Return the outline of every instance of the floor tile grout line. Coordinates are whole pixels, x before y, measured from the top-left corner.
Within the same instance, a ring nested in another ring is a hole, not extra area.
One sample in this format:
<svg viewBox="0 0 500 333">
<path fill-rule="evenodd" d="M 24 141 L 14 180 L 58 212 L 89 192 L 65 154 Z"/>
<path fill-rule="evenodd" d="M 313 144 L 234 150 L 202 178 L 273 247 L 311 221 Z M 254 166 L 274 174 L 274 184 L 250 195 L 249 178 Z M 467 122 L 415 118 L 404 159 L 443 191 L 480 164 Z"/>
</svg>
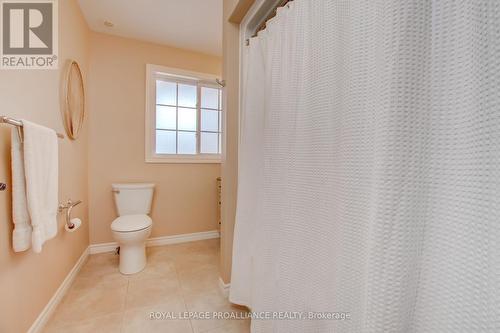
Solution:
<svg viewBox="0 0 500 333">
<path fill-rule="evenodd" d="M 179 285 L 179 289 L 181 297 L 182 298 L 185 310 L 189 311 L 186 300 L 184 294 L 182 290 L 182 285 L 180 276 L 178 272 L 177 266 L 175 260 L 173 260 L 173 264 L 176 277 Z M 191 332 L 194 333 L 194 329 L 191 318 L 190 320 L 189 318 L 189 324 L 191 328 Z"/>
<path fill-rule="evenodd" d="M 188 311 L 190 311 L 187 304 L 185 300 L 185 296 L 182 287 L 182 280 L 179 275 L 177 267 L 175 264 L 175 260 L 174 262 L 174 266 L 178 279 L 180 286 L 181 291 L 181 295 L 185 303 L 185 306 Z M 220 326 L 218 325 L 214 327 L 204 330 L 197 332 L 198 333 L 204 333 L 218 329 L 223 327 L 227 324 L 222 322 Z M 192 330 L 193 333 L 196 333 L 193 324 L 193 319 L 190 319 L 190 323 Z"/>
<path fill-rule="evenodd" d="M 123 333 L 124 330 L 125 314 L 127 307 L 127 301 L 129 289 L 130 280 L 127 276 L 127 283 L 125 295 L 124 307 L 122 311 L 122 316 L 120 328 L 120 333 Z"/>
<path fill-rule="evenodd" d="M 101 319 L 110 316 L 117 315 L 122 313 L 122 311 L 118 312 L 113 312 L 102 315 L 100 315 L 93 317 L 85 319 L 72 322 L 56 323 L 51 323 L 52 324 L 54 328 L 63 328 L 69 326 L 81 325 L 90 323 L 98 319 Z M 49 321 L 45 327 L 46 328 L 47 328 L 50 322 L 50 319 Z M 43 330 L 42 333 L 44 332 Z"/>
</svg>

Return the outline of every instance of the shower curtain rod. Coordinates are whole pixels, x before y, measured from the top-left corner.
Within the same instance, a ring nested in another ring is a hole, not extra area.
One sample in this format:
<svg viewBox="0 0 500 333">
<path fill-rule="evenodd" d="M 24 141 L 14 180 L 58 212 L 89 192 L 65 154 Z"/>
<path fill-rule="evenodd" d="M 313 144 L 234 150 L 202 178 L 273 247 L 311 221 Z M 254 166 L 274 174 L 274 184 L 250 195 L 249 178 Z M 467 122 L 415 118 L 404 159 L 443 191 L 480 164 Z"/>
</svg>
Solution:
<svg viewBox="0 0 500 333">
<path fill-rule="evenodd" d="M 286 5 L 293 0 L 281 0 L 275 7 L 271 12 L 262 22 L 257 28 L 255 32 L 252 36 L 252 37 L 256 37 L 258 33 L 266 28 L 267 22 L 271 19 L 276 16 L 278 8 L 282 7 Z"/>
</svg>

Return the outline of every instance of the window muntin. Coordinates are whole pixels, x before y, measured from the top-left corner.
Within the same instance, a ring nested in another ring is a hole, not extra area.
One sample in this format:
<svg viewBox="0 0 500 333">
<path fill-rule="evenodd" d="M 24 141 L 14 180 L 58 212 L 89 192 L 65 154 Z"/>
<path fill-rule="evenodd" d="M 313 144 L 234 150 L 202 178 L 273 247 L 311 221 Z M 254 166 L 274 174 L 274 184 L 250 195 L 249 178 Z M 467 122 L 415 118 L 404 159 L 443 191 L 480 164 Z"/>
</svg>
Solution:
<svg viewBox="0 0 500 333">
<path fill-rule="evenodd" d="M 155 134 L 154 155 L 175 156 L 179 157 L 192 155 L 209 156 L 220 156 L 221 152 L 222 132 L 222 90 L 210 83 L 194 80 L 185 80 L 160 74 L 154 76 L 156 100 L 155 109 Z"/>
</svg>

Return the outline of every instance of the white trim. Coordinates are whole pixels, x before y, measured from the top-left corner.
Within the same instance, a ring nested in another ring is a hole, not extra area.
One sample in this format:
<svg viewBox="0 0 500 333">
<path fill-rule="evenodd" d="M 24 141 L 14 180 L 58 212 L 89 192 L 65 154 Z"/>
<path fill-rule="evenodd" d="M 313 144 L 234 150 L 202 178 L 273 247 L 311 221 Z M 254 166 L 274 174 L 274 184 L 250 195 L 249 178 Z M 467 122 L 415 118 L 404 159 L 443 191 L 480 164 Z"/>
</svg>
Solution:
<svg viewBox="0 0 500 333">
<path fill-rule="evenodd" d="M 184 234 L 169 236 L 158 237 L 147 239 L 146 246 L 150 247 L 181 243 L 196 241 L 211 239 L 215 239 L 220 237 L 220 234 L 218 230 L 214 230 L 210 231 L 200 232 L 196 233 Z"/>
<path fill-rule="evenodd" d="M 181 157 L 178 155 L 166 156 L 168 155 L 161 156 L 161 157 L 157 155 L 153 157 L 146 156 L 145 160 L 146 163 L 174 163 L 195 164 L 202 163 L 215 164 L 221 164 L 222 162 L 221 157 L 213 158 L 207 158 L 202 155 L 198 154 L 199 155 L 195 155 L 187 157 Z"/>
<path fill-rule="evenodd" d="M 118 246 L 118 243 L 114 242 L 110 242 L 106 243 L 102 243 L 94 244 L 89 245 L 89 252 L 91 255 L 96 254 L 111 252 L 115 251 Z"/>
<path fill-rule="evenodd" d="M 66 277 L 55 293 L 44 308 L 40 314 L 34 322 L 28 331 L 28 333 L 37 333 L 41 332 L 49 320 L 58 305 L 64 296 L 68 291 L 70 287 L 89 255 L 89 248 L 87 247 Z"/>
<path fill-rule="evenodd" d="M 146 80 L 145 84 L 146 88 L 145 95 L 145 161 L 147 162 L 153 155 L 154 151 L 154 147 L 155 141 L 153 128 L 155 123 L 154 115 L 155 115 L 153 106 L 151 101 L 155 99 L 155 88 L 153 85 L 153 78 L 155 67 L 155 65 L 146 64 Z"/>
<path fill-rule="evenodd" d="M 211 83 L 215 86 L 217 85 L 215 81 L 218 77 L 216 75 L 212 74 L 193 71 L 186 70 L 158 65 L 151 64 L 147 64 L 147 71 L 152 73 L 153 72 L 158 72 L 164 74 L 168 76 L 176 76 L 180 78 L 191 80 L 204 81 L 209 81 L 206 83 Z"/>
<path fill-rule="evenodd" d="M 221 291 L 224 296 L 224 297 L 228 298 L 229 296 L 230 283 L 225 283 L 221 277 L 219 277 L 219 279 L 218 284 Z"/>
<path fill-rule="evenodd" d="M 202 154 L 186 155 L 174 154 L 170 155 L 166 154 L 156 154 L 155 147 L 156 140 L 155 136 L 156 90 L 155 82 L 158 77 L 164 75 L 169 79 L 181 82 L 184 81 L 191 82 L 196 81 L 199 89 L 200 85 L 204 87 L 212 87 L 218 89 L 222 89 L 215 81 L 218 77 L 212 74 L 196 72 L 150 64 L 146 64 L 145 101 L 145 163 L 184 163 L 188 164 L 203 163 L 222 163 L 222 154 Z M 199 100 L 196 108 L 198 118 L 200 111 Z M 200 132 L 197 128 L 197 146 L 199 143 L 199 139 Z M 223 110 L 219 111 L 223 114 Z M 221 136 L 224 131 L 220 129 L 222 131 Z"/>
<path fill-rule="evenodd" d="M 195 233 L 167 236 L 151 238 L 146 241 L 146 246 L 148 247 L 159 246 L 203 240 L 219 238 L 220 234 L 218 230 L 214 230 L 212 231 L 208 231 Z M 107 243 L 93 244 L 89 246 L 90 254 L 95 254 L 115 251 L 118 246 L 118 242 L 111 242 Z"/>
</svg>

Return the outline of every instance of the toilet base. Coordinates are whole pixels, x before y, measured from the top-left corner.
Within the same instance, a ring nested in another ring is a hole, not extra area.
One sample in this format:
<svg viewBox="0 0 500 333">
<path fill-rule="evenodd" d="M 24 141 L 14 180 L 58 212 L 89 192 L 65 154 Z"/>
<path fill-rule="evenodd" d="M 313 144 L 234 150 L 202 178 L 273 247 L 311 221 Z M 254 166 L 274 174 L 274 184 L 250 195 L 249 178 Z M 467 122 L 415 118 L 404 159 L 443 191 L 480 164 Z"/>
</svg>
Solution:
<svg viewBox="0 0 500 333">
<path fill-rule="evenodd" d="M 145 268 L 146 264 L 146 256 L 145 243 L 140 244 L 132 245 L 120 245 L 120 252 L 119 269 L 122 274 L 128 275 L 137 273 L 141 271 Z"/>
<path fill-rule="evenodd" d="M 128 275 L 137 273 L 143 270 L 146 265 L 146 241 L 151 233 L 151 227 L 149 227 L 138 231 L 128 232 L 119 232 L 113 231 L 113 235 L 120 248 L 119 253 L 119 269 L 122 274 Z"/>
</svg>

